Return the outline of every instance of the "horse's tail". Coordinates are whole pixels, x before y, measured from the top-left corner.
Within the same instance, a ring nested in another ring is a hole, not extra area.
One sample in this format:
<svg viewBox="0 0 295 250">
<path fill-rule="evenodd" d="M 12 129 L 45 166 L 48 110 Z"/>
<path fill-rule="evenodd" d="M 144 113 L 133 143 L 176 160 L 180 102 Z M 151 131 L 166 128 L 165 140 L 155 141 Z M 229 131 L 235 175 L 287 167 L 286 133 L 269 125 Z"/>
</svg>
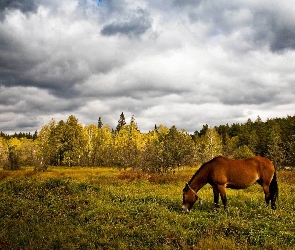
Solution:
<svg viewBox="0 0 295 250">
<path fill-rule="evenodd" d="M 270 184 L 270 197 L 272 205 L 272 208 L 275 209 L 275 203 L 278 198 L 278 186 L 277 181 L 276 172 L 274 172 L 274 175 Z"/>
</svg>

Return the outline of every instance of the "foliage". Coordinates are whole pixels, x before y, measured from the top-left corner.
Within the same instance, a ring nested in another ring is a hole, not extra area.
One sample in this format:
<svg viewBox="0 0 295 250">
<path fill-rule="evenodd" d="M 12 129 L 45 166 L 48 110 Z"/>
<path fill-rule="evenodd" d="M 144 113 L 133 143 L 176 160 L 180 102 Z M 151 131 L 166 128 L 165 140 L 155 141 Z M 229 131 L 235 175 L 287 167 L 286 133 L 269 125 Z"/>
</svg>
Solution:
<svg viewBox="0 0 295 250">
<path fill-rule="evenodd" d="M 235 159 L 244 159 L 249 158 L 255 156 L 254 154 L 247 145 L 245 145 L 238 147 L 233 153 L 232 158 Z"/>
<path fill-rule="evenodd" d="M 7 162 L 8 158 L 8 144 L 6 139 L 2 137 L 0 137 L 0 166 L 5 166 L 3 165 Z"/>
<path fill-rule="evenodd" d="M 259 116 L 254 122 L 248 119 L 246 123 L 241 124 L 223 125 L 216 127 L 217 130 L 223 139 L 223 143 L 225 143 L 224 137 L 233 138 L 237 136 L 238 140 L 237 148 L 242 146 L 246 146 L 256 155 L 264 156 L 270 158 L 278 169 L 284 166 L 295 166 L 295 120 L 295 116 L 288 116 L 285 118 L 279 118 L 269 119 L 264 123 Z M 197 130 L 194 134 L 198 134 Z"/>
<path fill-rule="evenodd" d="M 267 144 L 267 147 L 268 151 L 267 155 L 272 161 L 276 167 L 278 169 L 282 168 L 282 164 L 285 160 L 284 150 L 282 146 L 282 142 L 281 137 L 280 135 L 281 131 L 280 127 L 276 124 L 274 124 L 270 132 L 270 138 Z"/>
<path fill-rule="evenodd" d="M 8 159 L 5 163 L 3 167 L 4 170 L 18 170 L 20 169 L 19 160 L 19 156 L 17 150 L 15 146 L 9 146 L 8 149 Z"/>
<path fill-rule="evenodd" d="M 217 156 L 223 155 L 223 147 L 221 137 L 215 128 L 207 128 L 205 133 L 202 137 L 198 138 L 196 142 L 198 150 L 198 157 L 200 162 L 206 162 L 212 159 Z"/>
<path fill-rule="evenodd" d="M 118 123 L 116 129 L 117 132 L 120 131 L 121 128 L 126 125 L 124 113 L 122 112 L 120 116 L 120 120 L 119 118 Z"/>
<path fill-rule="evenodd" d="M 180 131 L 174 126 L 169 129 L 162 124 L 153 131 L 149 133 L 148 138 L 144 150 L 141 155 L 141 162 L 140 169 L 147 172 L 156 173 L 166 173 L 178 167 L 185 165 L 192 165 L 193 163 L 195 151 L 195 146 L 190 135 L 187 134 L 184 130 Z"/>
<path fill-rule="evenodd" d="M 104 125 L 100 116 L 97 125 L 82 125 L 75 116 L 71 115 L 66 121 L 61 120 L 57 122 L 53 119 L 30 138 L 25 133 L 21 133 L 16 136 L 8 136 L 3 133 L 0 134 L 0 166 L 10 169 L 17 169 L 21 166 L 34 166 L 37 171 L 44 171 L 49 166 L 112 166 L 122 169 L 132 168 L 134 170 L 141 170 L 151 173 L 166 173 L 175 171 L 181 167 L 201 164 L 220 154 L 231 158 L 244 158 L 256 155 L 268 157 L 275 165 L 278 170 L 286 166 L 295 167 L 295 117 L 269 119 L 264 123 L 259 116 L 254 122 L 249 119 L 243 124 L 221 125 L 217 127 L 210 127 L 206 124 L 199 132 L 195 131 L 193 135 L 188 134 L 185 130 L 178 130 L 175 125 L 170 128 L 163 125 L 155 126 L 154 130 L 144 133 L 140 131 L 133 115 L 130 120 L 130 124 L 126 124 L 124 113 L 122 112 L 115 130 L 111 129 L 108 124 Z"/>
<path fill-rule="evenodd" d="M 0 228 L 0 249 L 144 249 L 250 249 L 295 249 L 295 233 L 293 225 L 295 200 L 294 191 L 294 184 L 295 176 L 293 172 L 278 172 L 279 185 L 281 189 L 279 206 L 275 212 L 265 206 L 261 187 L 257 185 L 242 191 L 228 190 L 228 197 L 229 207 L 227 211 L 221 210 L 214 213 L 212 191 L 209 186 L 205 186 L 199 193 L 200 197 L 206 202 L 202 204 L 195 204 L 190 214 L 182 214 L 181 209 L 181 191 L 185 183 L 197 169 L 188 169 L 183 173 L 164 175 L 125 171 L 121 172 L 103 168 L 96 169 L 90 168 L 73 168 L 52 168 L 49 172 L 39 173 L 20 171 L 16 172 L 0 171 Z"/>
</svg>

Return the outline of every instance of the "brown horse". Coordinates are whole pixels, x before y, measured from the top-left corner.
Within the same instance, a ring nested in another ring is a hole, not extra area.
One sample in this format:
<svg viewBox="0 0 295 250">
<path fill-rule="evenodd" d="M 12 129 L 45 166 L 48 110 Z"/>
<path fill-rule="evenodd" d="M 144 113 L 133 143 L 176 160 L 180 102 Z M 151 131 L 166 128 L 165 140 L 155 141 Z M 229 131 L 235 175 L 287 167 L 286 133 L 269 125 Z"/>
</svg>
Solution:
<svg viewBox="0 0 295 250">
<path fill-rule="evenodd" d="M 213 187 L 215 209 L 219 208 L 219 193 L 225 210 L 227 205 L 226 188 L 239 189 L 244 189 L 252 185 L 256 182 L 262 186 L 265 195 L 265 199 L 267 206 L 271 200 L 271 207 L 274 211 L 276 207 L 275 203 L 278 195 L 278 186 L 277 184 L 275 168 L 271 161 L 263 157 L 257 157 L 241 160 L 234 160 L 219 156 L 206 163 L 205 162 L 186 185 L 183 191 L 183 199 L 182 208 L 184 212 L 189 212 L 195 202 L 198 198 L 197 193 L 202 187 L 208 183 Z"/>
</svg>

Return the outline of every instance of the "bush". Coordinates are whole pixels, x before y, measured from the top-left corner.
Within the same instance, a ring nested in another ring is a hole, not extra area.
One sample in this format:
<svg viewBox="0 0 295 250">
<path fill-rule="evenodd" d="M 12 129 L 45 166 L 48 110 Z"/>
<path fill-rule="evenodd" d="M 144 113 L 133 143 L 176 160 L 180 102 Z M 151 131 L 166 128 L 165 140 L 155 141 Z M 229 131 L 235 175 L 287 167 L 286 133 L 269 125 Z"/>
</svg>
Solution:
<svg viewBox="0 0 295 250">
<path fill-rule="evenodd" d="M 234 151 L 233 155 L 233 159 L 244 159 L 254 157 L 255 155 L 248 146 L 244 145 L 240 147 Z"/>
<path fill-rule="evenodd" d="M 36 164 L 34 167 L 34 171 L 37 172 L 43 172 L 47 171 L 48 167 L 47 165 L 43 164 Z"/>
</svg>

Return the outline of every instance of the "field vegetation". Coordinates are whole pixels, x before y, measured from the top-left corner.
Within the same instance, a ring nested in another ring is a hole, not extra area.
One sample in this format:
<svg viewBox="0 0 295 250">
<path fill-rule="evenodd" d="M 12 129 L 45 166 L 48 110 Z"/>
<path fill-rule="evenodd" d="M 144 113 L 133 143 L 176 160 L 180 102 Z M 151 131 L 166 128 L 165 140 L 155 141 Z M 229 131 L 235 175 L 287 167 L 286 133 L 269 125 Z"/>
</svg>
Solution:
<svg viewBox="0 0 295 250">
<path fill-rule="evenodd" d="M 221 125 L 217 127 L 209 127 L 206 123 L 201 130 L 190 134 L 173 126 L 169 128 L 163 125 L 157 125 L 150 131 L 144 134 L 140 131 L 133 115 L 128 125 L 122 112 L 116 128 L 112 129 L 108 124 L 104 125 L 100 116 L 97 124 L 83 125 L 72 114 L 66 121 L 53 119 L 32 135 L 23 133 L 10 135 L 0 132 L 0 249 L 244 249 L 295 249 L 294 201 L 295 177 L 294 167 L 295 163 L 295 116 L 283 118 L 268 119 L 265 123 L 258 117 L 254 122 L 249 119 L 243 124 Z M 228 190 L 228 210 L 213 211 L 213 193 L 209 184 L 198 192 L 204 204 L 195 204 L 190 214 L 183 214 L 181 208 L 183 187 L 201 164 L 219 155 L 235 159 L 247 158 L 256 155 L 267 157 L 273 162 L 278 172 L 279 194 L 278 209 L 274 211 L 265 207 L 264 195 L 260 186 L 255 185 L 245 190 L 236 191 Z"/>
<path fill-rule="evenodd" d="M 295 173 L 291 171 L 278 171 L 279 193 L 278 209 L 274 211 L 265 207 L 263 193 L 259 185 L 255 185 L 245 190 L 236 191 L 228 190 L 228 210 L 213 211 L 213 200 L 211 187 L 207 185 L 199 191 L 199 196 L 204 200 L 203 204 L 195 204 L 190 214 L 181 213 L 182 192 L 185 182 L 191 178 L 197 167 L 180 168 L 180 172 L 165 174 L 152 174 L 139 171 L 119 170 L 112 168 L 66 167 L 50 167 L 44 172 L 37 172 L 30 168 L 14 171 L 0 170 L 0 249 L 236 249 L 295 249 L 295 227 L 294 223 L 295 209 Z"/>
</svg>

